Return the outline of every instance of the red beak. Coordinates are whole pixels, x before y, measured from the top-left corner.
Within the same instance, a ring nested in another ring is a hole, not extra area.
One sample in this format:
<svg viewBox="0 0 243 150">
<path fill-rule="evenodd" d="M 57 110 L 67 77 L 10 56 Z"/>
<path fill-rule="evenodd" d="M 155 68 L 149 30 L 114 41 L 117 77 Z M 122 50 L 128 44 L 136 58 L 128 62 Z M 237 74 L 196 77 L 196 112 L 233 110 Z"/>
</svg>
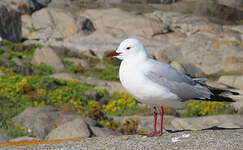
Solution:
<svg viewBox="0 0 243 150">
<path fill-rule="evenodd" d="M 109 53 L 105 56 L 107 57 L 118 56 L 120 53 L 115 52 L 117 51 L 113 51 Z"/>
</svg>

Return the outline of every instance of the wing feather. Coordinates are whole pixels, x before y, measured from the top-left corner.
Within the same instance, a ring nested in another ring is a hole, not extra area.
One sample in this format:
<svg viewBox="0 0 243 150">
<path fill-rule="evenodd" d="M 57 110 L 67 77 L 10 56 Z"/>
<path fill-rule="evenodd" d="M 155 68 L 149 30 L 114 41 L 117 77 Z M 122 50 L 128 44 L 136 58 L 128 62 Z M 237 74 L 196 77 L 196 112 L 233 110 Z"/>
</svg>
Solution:
<svg viewBox="0 0 243 150">
<path fill-rule="evenodd" d="M 210 90 L 207 88 L 199 84 L 192 85 L 185 82 L 181 82 L 169 80 L 163 76 L 155 72 L 151 72 L 153 71 L 146 73 L 145 75 L 147 78 L 156 83 L 167 88 L 172 92 L 176 94 L 177 96 L 181 98 L 182 101 L 186 101 L 186 100 L 198 98 L 201 99 L 209 99 L 211 94 Z"/>
</svg>

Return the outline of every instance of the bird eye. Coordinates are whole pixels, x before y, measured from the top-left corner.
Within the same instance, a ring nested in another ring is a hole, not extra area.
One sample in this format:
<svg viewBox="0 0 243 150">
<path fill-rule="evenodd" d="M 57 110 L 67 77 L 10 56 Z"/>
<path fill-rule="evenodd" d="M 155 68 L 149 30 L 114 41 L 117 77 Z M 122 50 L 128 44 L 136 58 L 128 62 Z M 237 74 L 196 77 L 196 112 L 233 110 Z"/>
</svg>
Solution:
<svg viewBox="0 0 243 150">
<path fill-rule="evenodd" d="M 126 49 L 128 50 L 132 47 L 127 47 Z"/>
</svg>

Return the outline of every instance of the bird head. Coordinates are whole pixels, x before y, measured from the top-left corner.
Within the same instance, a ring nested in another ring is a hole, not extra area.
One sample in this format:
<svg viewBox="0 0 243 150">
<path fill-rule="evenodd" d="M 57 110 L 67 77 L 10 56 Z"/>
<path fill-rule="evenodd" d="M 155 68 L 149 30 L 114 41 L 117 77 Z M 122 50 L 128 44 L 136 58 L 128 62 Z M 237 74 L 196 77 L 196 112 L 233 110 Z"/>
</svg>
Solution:
<svg viewBox="0 0 243 150">
<path fill-rule="evenodd" d="M 137 55 L 145 54 L 143 55 L 147 56 L 147 52 L 144 47 L 142 43 L 142 42 L 137 39 L 133 38 L 128 38 L 121 42 L 121 43 L 117 49 L 116 51 L 113 51 L 109 53 L 105 56 L 110 57 L 112 56 L 117 58 L 121 60 L 123 60 L 131 56 L 134 57 L 139 56 Z"/>
</svg>

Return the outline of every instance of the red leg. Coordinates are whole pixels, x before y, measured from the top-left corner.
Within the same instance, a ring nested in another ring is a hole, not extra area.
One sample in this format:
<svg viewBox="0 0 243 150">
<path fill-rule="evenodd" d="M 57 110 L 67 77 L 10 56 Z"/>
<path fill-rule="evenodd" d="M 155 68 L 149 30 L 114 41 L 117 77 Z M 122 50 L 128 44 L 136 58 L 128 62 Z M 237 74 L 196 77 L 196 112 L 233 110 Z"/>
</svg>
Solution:
<svg viewBox="0 0 243 150">
<path fill-rule="evenodd" d="M 163 121 L 164 111 L 163 107 L 160 107 L 160 126 L 159 135 L 162 135 L 163 131 Z"/>
<path fill-rule="evenodd" d="M 157 112 L 155 112 L 153 113 L 154 119 L 154 123 L 153 130 L 152 134 L 153 133 L 157 132 Z"/>
<path fill-rule="evenodd" d="M 163 107 L 160 108 L 160 119 L 162 119 L 160 122 L 160 131 L 157 131 L 157 126 L 156 128 L 157 124 L 157 114 L 158 114 L 155 106 L 154 108 L 154 114 L 153 112 L 154 116 L 154 125 L 152 133 L 146 134 L 140 134 L 142 135 L 150 137 L 158 135 L 161 135 L 162 133 L 163 119 Z"/>
</svg>

